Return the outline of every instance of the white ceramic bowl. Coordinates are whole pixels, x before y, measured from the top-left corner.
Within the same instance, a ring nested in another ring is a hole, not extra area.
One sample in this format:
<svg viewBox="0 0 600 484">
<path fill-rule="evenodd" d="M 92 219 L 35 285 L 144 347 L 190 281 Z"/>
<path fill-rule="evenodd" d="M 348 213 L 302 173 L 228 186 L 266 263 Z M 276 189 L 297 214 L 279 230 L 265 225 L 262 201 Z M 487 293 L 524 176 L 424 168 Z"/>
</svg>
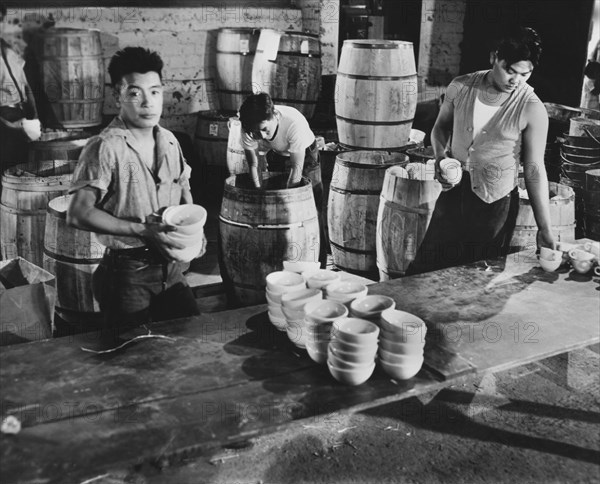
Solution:
<svg viewBox="0 0 600 484">
<path fill-rule="evenodd" d="M 320 269 L 315 271 L 307 271 L 302 274 L 306 281 L 307 287 L 312 288 L 316 288 L 321 289 L 330 284 L 336 281 L 340 281 L 341 273 L 328 270 L 324 269 Z"/>
<path fill-rule="evenodd" d="M 419 352 L 411 354 L 400 354 L 388 351 L 381 347 L 380 347 L 378 352 L 380 359 L 392 364 L 413 364 L 420 360 L 423 360 L 424 354 L 422 348 Z"/>
<path fill-rule="evenodd" d="M 283 260 L 283 270 L 302 274 L 303 273 L 309 271 L 317 271 L 320 267 L 320 262 L 304 261 L 291 261 Z"/>
<path fill-rule="evenodd" d="M 354 299 L 350 305 L 350 311 L 353 316 L 378 322 L 381 312 L 390 308 L 395 308 L 395 301 L 391 297 L 380 295 L 368 295 L 360 298 Z"/>
<path fill-rule="evenodd" d="M 402 342 L 403 337 L 402 335 L 396 339 L 392 339 L 382 336 L 379 341 L 379 347 L 396 354 L 408 354 L 423 353 L 425 341 L 417 341 L 408 343 Z M 383 335 L 383 331 L 381 334 Z"/>
<path fill-rule="evenodd" d="M 276 271 L 266 275 L 266 287 L 272 294 L 282 294 L 287 292 L 291 292 L 305 288 L 306 286 L 304 279 L 300 274 L 288 271 Z"/>
<path fill-rule="evenodd" d="M 553 260 L 549 260 L 545 259 L 540 256 L 538 257 L 538 261 L 543 270 L 547 272 L 552 272 L 559 268 L 563 261 L 562 255 L 562 251 L 560 256 Z"/>
<path fill-rule="evenodd" d="M 274 316 L 280 319 L 285 319 L 285 314 L 284 314 L 280 305 L 272 304 L 268 304 L 268 311 Z"/>
<path fill-rule="evenodd" d="M 311 359 L 317 363 L 322 364 L 326 363 L 327 359 L 327 350 L 324 351 L 317 345 L 312 344 L 308 342 L 306 344 L 306 349 Z"/>
<path fill-rule="evenodd" d="M 284 293 L 281 298 L 282 307 L 293 310 L 298 310 L 302 312 L 302 318 L 304 314 L 304 305 L 313 301 L 318 301 L 323 299 L 323 295 L 321 290 L 314 288 L 306 288 L 298 290 Z"/>
<path fill-rule="evenodd" d="M 180 240 L 176 240 L 175 236 L 167 234 L 167 237 L 171 239 L 185 244 L 186 246 L 180 249 L 164 248 L 164 250 L 172 260 L 180 262 L 189 262 L 201 255 L 200 254 L 204 246 L 204 238 L 202 235 L 199 237 L 193 237 L 194 242 L 192 243 L 190 238 L 185 243 Z"/>
<path fill-rule="evenodd" d="M 336 320 L 348 316 L 348 308 L 342 304 L 334 301 L 319 300 L 307 303 L 304 307 L 305 317 L 308 323 L 319 324 L 328 323 L 332 323 Z"/>
<path fill-rule="evenodd" d="M 328 368 L 333 377 L 338 381 L 345 384 L 354 386 L 359 385 L 367 381 L 374 371 L 375 365 L 374 361 L 370 366 L 361 367 L 358 369 L 343 369 L 333 366 L 328 360 L 327 362 Z"/>
<path fill-rule="evenodd" d="M 377 353 L 377 345 L 371 348 L 363 349 L 360 351 L 354 350 L 347 346 L 349 344 L 340 343 L 334 340 L 329 342 L 329 348 L 334 355 L 338 358 L 348 362 L 362 364 L 374 361 Z"/>
<path fill-rule="evenodd" d="M 193 204 L 182 204 L 184 205 L 172 206 L 165 209 L 162 216 L 163 222 L 176 227 L 176 233 L 188 235 L 201 233 L 205 224 L 207 217 L 207 212 L 205 208 L 199 205 Z"/>
<path fill-rule="evenodd" d="M 418 373 L 422 366 L 424 360 L 417 360 L 413 363 L 400 365 L 389 363 L 382 359 L 380 359 L 379 362 L 386 373 L 393 378 L 397 380 L 403 380 L 410 379 Z"/>
<path fill-rule="evenodd" d="M 325 288 L 326 299 L 336 300 L 345 303 L 349 303 L 353 300 L 367 295 L 368 289 L 364 284 L 354 281 L 340 281 L 329 284 Z"/>
<path fill-rule="evenodd" d="M 373 323 L 367 320 L 358 318 L 350 318 L 346 317 L 338 320 L 333 323 L 332 333 L 337 340 L 361 346 L 366 346 L 377 345 L 377 341 L 379 334 L 379 327 Z"/>
<path fill-rule="evenodd" d="M 388 332 L 396 333 L 401 332 L 406 336 L 406 342 L 417 340 L 422 340 L 424 341 L 427 330 L 425 322 L 420 318 L 413 314 L 404 311 L 393 309 L 388 309 L 381 312 L 380 323 L 381 329 Z"/>
<path fill-rule="evenodd" d="M 560 250 L 555 250 L 545 247 L 540 247 L 539 260 L 554 261 L 562 261 L 563 252 Z"/>
<path fill-rule="evenodd" d="M 449 184 L 458 184 L 462 177 L 462 166 L 459 160 L 451 158 L 446 158 L 440 161 L 440 170 L 443 176 Z"/>
<path fill-rule="evenodd" d="M 334 330 L 332 330 L 332 334 L 330 338 L 332 344 L 336 348 L 344 352 L 359 353 L 367 352 L 368 353 L 376 354 L 378 346 L 377 341 L 357 344 L 353 343 L 340 339 L 337 336 Z"/>
<path fill-rule="evenodd" d="M 372 365 L 375 360 L 369 360 L 362 363 L 358 363 L 350 362 L 344 359 L 340 358 L 329 348 L 327 348 L 327 358 L 330 363 L 334 366 L 341 369 L 357 369 L 363 367 Z"/>
</svg>

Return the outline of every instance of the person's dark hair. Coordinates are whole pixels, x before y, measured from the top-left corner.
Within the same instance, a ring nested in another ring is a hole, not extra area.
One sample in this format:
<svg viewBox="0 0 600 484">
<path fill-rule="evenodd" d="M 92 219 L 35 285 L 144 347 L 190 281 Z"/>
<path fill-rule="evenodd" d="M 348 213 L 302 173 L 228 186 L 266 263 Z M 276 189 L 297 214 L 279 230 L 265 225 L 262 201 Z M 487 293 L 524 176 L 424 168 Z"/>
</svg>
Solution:
<svg viewBox="0 0 600 484">
<path fill-rule="evenodd" d="M 112 86 L 116 87 L 118 83 L 122 80 L 123 76 L 133 73 L 138 73 L 157 72 L 162 81 L 162 74 L 163 62 L 158 53 L 142 47 L 127 47 L 115 53 L 110 62 L 108 69 L 111 79 Z"/>
<path fill-rule="evenodd" d="M 508 66 L 521 61 L 530 61 L 535 68 L 538 64 L 542 51 L 541 40 L 537 32 L 533 28 L 519 26 L 515 26 L 508 29 L 498 40 L 495 45 L 495 50 L 499 60 L 504 60 Z"/>
<path fill-rule="evenodd" d="M 245 132 L 256 138 L 260 138 L 260 134 L 258 132 L 258 127 L 260 123 L 273 117 L 275 113 L 273 101 L 267 93 L 262 92 L 257 94 L 253 94 L 247 97 L 243 102 L 239 110 L 239 115 L 242 127 Z"/>
<path fill-rule="evenodd" d="M 0 20 L 4 20 L 7 14 L 7 7 L 2 3 L 0 3 Z"/>
</svg>

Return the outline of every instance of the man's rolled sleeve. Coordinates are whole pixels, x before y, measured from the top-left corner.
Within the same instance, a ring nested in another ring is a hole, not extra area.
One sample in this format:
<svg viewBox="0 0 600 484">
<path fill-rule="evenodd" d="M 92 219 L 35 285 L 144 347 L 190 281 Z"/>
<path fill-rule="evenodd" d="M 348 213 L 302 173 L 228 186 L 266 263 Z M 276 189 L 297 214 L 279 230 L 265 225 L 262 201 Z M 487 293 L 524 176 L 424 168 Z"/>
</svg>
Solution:
<svg viewBox="0 0 600 484">
<path fill-rule="evenodd" d="M 107 194 L 112 176 L 112 168 L 111 157 L 106 142 L 99 137 L 96 137 L 89 140 L 82 152 L 79 158 L 68 193 L 73 193 L 84 187 L 91 187 L 99 190 L 101 199 Z"/>
</svg>

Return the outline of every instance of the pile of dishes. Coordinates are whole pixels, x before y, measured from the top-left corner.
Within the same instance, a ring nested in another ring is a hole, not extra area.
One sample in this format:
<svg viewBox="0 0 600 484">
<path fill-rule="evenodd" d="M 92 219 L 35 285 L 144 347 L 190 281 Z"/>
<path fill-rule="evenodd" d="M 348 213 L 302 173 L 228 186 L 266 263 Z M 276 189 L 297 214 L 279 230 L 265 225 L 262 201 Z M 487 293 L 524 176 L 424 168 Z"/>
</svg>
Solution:
<svg viewBox="0 0 600 484">
<path fill-rule="evenodd" d="M 403 380 L 411 378 L 419 372 L 424 360 L 424 350 L 427 328 L 423 320 L 410 313 L 391 308 L 383 311 L 380 318 L 379 361 L 384 371 L 394 379 Z"/>
<path fill-rule="evenodd" d="M 353 300 L 366 296 L 368 291 L 368 287 L 361 283 L 353 281 L 339 281 L 328 284 L 324 289 L 325 293 L 325 299 L 342 303 L 349 307 Z"/>
<path fill-rule="evenodd" d="M 335 322 L 347 317 L 348 313 L 347 307 L 339 302 L 323 300 L 310 302 L 304 306 L 305 317 L 303 323 L 303 328 L 306 349 L 312 360 L 322 365 L 327 361 L 328 347 L 331 339 L 332 327 Z"/>
<path fill-rule="evenodd" d="M 377 325 L 367 320 L 356 318 L 342 318 L 334 323 L 331 334 L 331 340 L 328 346 L 327 364 L 330 372 L 335 379 L 342 383 L 350 385 L 358 385 L 364 383 L 373 373 L 375 366 L 375 359 L 378 348 L 378 338 L 380 330 Z"/>
<path fill-rule="evenodd" d="M 288 337 L 292 343 L 301 348 L 305 348 L 306 344 L 305 315 L 305 306 L 312 302 L 318 302 L 323 300 L 322 290 L 314 288 L 305 288 L 296 291 L 284 293 L 281 298 L 281 306 L 286 322 L 286 329 Z"/>
<path fill-rule="evenodd" d="M 380 314 L 386 309 L 395 308 L 395 302 L 393 298 L 381 295 L 367 295 L 353 300 L 350 305 L 350 310 L 351 316 L 368 320 L 379 325 Z"/>
<path fill-rule="evenodd" d="M 176 227 L 174 231 L 165 234 L 168 239 L 183 246 L 182 248 L 163 248 L 171 259 L 182 262 L 189 262 L 200 255 L 204 245 L 204 227 L 207 217 L 207 212 L 205 208 L 199 205 L 189 204 L 167 207 L 162 214 L 163 223 Z"/>
<path fill-rule="evenodd" d="M 282 298 L 284 294 L 306 289 L 305 279 L 300 274 L 289 271 L 276 271 L 267 275 L 266 280 L 266 297 L 268 305 L 268 315 L 269 319 L 274 326 L 281 331 L 287 331 L 287 323 L 282 308 Z"/>
</svg>

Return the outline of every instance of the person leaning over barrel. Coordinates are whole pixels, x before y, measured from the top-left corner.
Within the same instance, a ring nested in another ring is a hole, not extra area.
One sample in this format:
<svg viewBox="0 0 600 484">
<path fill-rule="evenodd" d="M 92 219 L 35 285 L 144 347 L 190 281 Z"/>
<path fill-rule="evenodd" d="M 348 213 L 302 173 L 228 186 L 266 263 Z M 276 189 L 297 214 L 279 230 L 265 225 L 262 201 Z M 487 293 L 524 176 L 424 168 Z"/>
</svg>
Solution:
<svg viewBox="0 0 600 484">
<path fill-rule="evenodd" d="M 436 161 L 436 178 L 442 183 L 443 191 L 438 200 L 427 235 L 408 273 L 422 272 L 508 254 L 519 208 L 518 178 L 519 164 L 523 163 L 525 182 L 538 228 L 537 245 L 554 248 L 555 243 L 550 224 L 548 182 L 543 159 L 548 127 L 548 116 L 544 106 L 527 82 L 533 70 L 537 66 L 542 49 L 538 34 L 531 28 L 513 27 L 499 39 L 490 53 L 491 69 L 471 73 L 455 78 L 447 88 L 445 98 L 432 131 L 432 144 Z M 440 162 L 448 157 L 458 160 L 462 168 L 451 180 L 441 171 Z"/>
<path fill-rule="evenodd" d="M 2 172 L 13 165 L 27 161 L 27 144 L 29 140 L 36 141 L 41 135 L 41 125 L 37 115 L 37 111 L 33 93 L 27 81 L 24 70 L 25 62 L 10 46 L 2 37 L 0 43 L 2 59 L 0 64 L 0 165 Z M 4 5 L 0 3 L 0 22 L 1 28 L 0 33 L 4 35 L 4 27 L 7 10 Z"/>
<path fill-rule="evenodd" d="M 166 249 L 182 249 L 182 245 L 169 240 L 166 234 L 175 228 L 160 222 L 156 214 L 165 207 L 193 202 L 189 186 L 190 169 L 173 134 L 158 125 L 163 110 L 162 61 L 158 53 L 139 47 L 128 47 L 114 54 L 108 68 L 119 114 L 99 135 L 91 138 L 81 153 L 69 192 L 74 194 L 67 212 L 67 223 L 81 229 L 97 232 L 99 239 L 107 248 L 93 278 L 93 288 L 103 314 L 105 329 L 104 336 L 112 339 L 126 328 L 155 320 L 171 319 L 199 314 L 193 294 L 183 275 L 181 263 L 172 261 L 164 255 Z M 201 253 L 206 251 L 206 238 Z"/>
<path fill-rule="evenodd" d="M 303 114 L 293 107 L 282 105 L 274 105 L 270 95 L 265 92 L 251 95 L 246 98 L 238 111 L 242 127 L 242 143 L 253 182 L 257 188 L 261 188 L 262 182 L 258 161 L 258 140 L 262 140 L 270 150 L 266 153 L 269 171 L 289 173 L 286 187 L 290 188 L 298 186 L 303 175 L 311 180 L 316 205 L 319 216 L 321 240 L 325 240 L 323 236 L 323 223 L 322 206 L 323 190 L 318 146 L 315 136 Z M 321 243 L 319 260 L 324 264 L 326 257 L 325 244 Z"/>
</svg>

